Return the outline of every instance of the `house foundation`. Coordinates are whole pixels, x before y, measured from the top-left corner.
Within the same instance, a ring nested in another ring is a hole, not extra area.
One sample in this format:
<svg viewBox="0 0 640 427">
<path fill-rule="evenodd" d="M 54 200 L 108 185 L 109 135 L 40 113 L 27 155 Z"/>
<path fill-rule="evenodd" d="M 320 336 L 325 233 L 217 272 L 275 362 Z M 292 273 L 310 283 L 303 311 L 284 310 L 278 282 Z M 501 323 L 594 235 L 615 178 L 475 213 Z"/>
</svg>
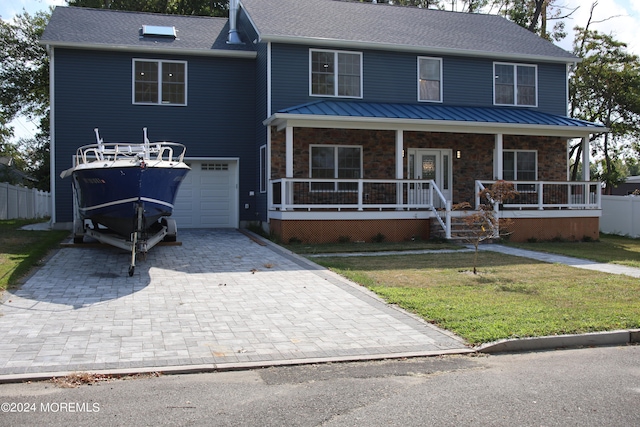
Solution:
<svg viewBox="0 0 640 427">
<path fill-rule="evenodd" d="M 408 241 L 418 239 L 426 240 L 430 238 L 430 219 L 382 219 L 360 220 L 286 220 L 272 219 L 270 223 L 270 231 L 283 243 L 297 242 L 310 243 L 334 243 L 342 241 L 359 242 L 371 242 L 382 235 L 385 241 L 392 242 Z"/>
</svg>

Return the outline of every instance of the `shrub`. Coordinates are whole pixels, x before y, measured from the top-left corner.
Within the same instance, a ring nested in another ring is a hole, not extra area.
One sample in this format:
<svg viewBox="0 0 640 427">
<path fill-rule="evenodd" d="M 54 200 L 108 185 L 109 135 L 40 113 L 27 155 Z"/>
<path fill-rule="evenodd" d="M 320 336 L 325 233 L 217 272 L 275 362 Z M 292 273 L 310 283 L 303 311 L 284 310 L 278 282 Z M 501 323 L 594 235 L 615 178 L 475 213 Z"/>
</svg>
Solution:
<svg viewBox="0 0 640 427">
<path fill-rule="evenodd" d="M 382 243 L 385 239 L 386 238 L 383 234 L 379 232 L 379 233 L 372 237 L 372 241 L 375 243 Z"/>
</svg>

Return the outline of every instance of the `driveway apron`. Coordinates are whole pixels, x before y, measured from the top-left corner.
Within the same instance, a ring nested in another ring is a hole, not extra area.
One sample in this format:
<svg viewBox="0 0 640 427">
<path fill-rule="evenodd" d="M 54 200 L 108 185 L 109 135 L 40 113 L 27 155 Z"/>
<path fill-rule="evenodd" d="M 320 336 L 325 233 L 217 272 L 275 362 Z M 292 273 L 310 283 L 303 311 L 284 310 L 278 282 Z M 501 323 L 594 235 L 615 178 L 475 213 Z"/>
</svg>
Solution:
<svg viewBox="0 0 640 427">
<path fill-rule="evenodd" d="M 244 366 L 330 360 L 345 360 L 465 352 L 467 348 L 462 340 L 382 301 L 364 288 L 281 248 L 249 237 L 235 230 L 186 230 L 179 233 L 180 246 L 156 246 L 147 255 L 146 260 L 139 259 L 133 277 L 127 275 L 130 254 L 108 246 L 66 247 L 59 250 L 18 289 L 6 291 L 1 297 L 0 311 L 0 375 L 80 371 L 119 370 L 199 366 L 218 368 L 240 364 Z"/>
</svg>

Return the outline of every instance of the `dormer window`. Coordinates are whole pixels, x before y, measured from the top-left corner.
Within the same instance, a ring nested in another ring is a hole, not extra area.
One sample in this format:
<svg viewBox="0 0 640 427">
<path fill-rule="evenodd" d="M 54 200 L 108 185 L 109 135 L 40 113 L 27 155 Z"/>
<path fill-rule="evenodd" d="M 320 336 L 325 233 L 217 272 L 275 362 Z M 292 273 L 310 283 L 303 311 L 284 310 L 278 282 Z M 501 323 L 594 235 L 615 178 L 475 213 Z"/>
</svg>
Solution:
<svg viewBox="0 0 640 427">
<path fill-rule="evenodd" d="M 310 52 L 310 95 L 315 96 L 349 97 L 354 98 L 362 98 L 362 53 L 358 52 L 354 52 L 323 50 L 312 50 Z"/>
<path fill-rule="evenodd" d="M 494 105 L 501 105 L 532 106 L 537 106 L 537 67 L 534 65 L 518 64 L 500 63 L 494 63 Z"/>
</svg>

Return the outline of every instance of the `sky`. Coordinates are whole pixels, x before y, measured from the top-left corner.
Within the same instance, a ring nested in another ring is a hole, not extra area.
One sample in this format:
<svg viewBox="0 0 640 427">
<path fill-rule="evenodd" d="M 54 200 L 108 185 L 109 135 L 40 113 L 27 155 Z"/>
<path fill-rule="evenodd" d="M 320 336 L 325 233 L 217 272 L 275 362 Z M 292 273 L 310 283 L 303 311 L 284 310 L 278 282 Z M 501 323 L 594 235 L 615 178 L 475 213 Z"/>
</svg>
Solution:
<svg viewBox="0 0 640 427">
<path fill-rule="evenodd" d="M 597 5 L 594 11 L 593 23 L 590 28 L 600 32 L 613 35 L 614 39 L 627 43 L 629 52 L 640 56 L 640 0 L 597 0 Z M 572 51 L 573 34 L 572 29 L 576 26 L 584 27 L 588 21 L 591 4 L 596 0 L 556 0 L 556 4 L 565 7 L 567 12 L 578 8 L 569 18 L 565 19 L 565 24 L 569 34 L 563 41 L 556 43 L 567 51 Z M 41 10 L 46 10 L 49 6 L 66 5 L 64 0 L 5 0 L 0 3 L 0 17 L 4 20 L 10 20 L 17 14 L 25 10 L 31 14 Z M 35 126 L 23 119 L 12 122 L 15 129 L 15 138 L 29 138 L 35 135 Z"/>
</svg>

